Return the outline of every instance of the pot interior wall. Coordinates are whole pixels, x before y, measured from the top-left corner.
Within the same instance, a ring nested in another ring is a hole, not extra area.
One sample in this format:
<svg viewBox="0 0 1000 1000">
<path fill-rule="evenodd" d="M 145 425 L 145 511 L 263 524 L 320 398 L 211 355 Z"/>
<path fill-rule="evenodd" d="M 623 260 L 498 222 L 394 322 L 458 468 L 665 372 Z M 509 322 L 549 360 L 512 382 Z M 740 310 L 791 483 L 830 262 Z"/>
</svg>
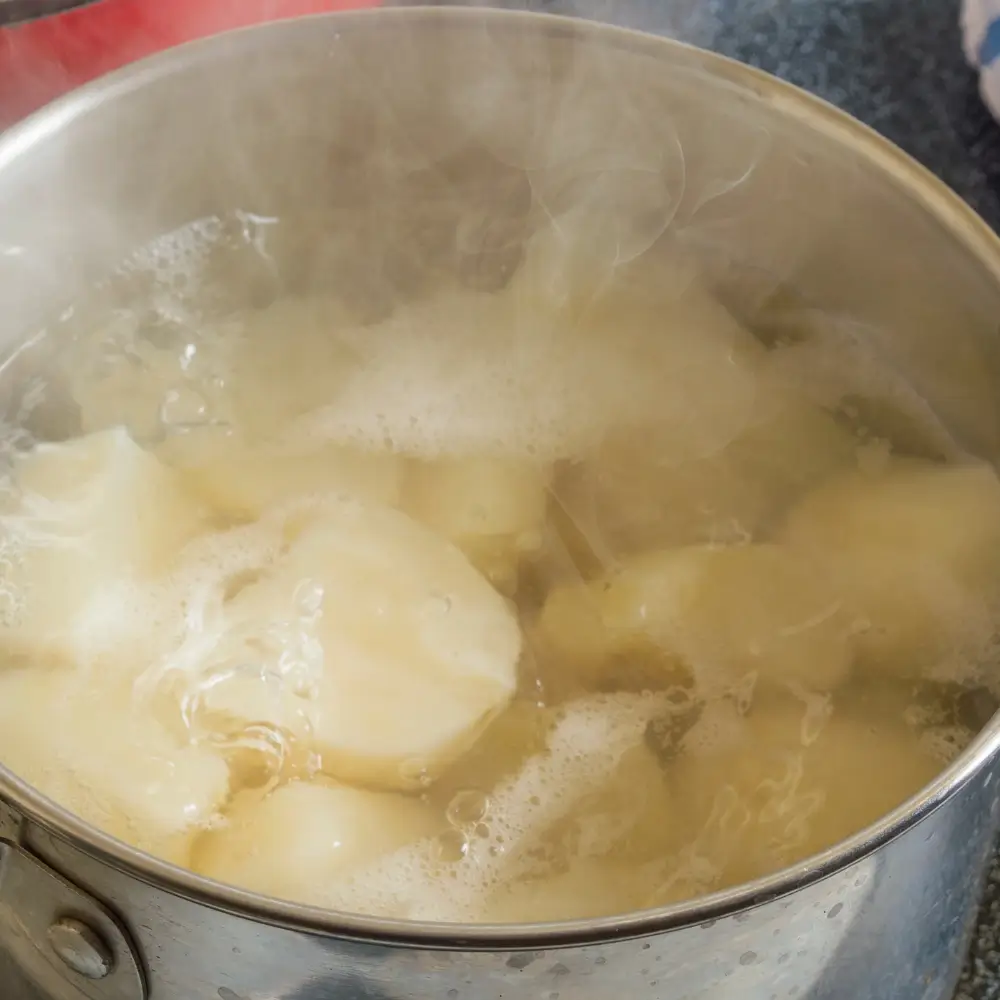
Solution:
<svg viewBox="0 0 1000 1000">
<path fill-rule="evenodd" d="M 967 219 L 941 208 L 937 191 L 908 191 L 909 167 L 902 161 L 873 162 L 841 122 L 760 79 L 747 83 L 734 68 L 718 73 L 711 57 L 551 20 L 401 13 L 315 20 L 308 31 L 282 24 L 188 47 L 72 99 L 12 134 L 0 149 L 0 293 L 4 302 L 3 349 L 18 343 L 103 278 L 113 266 L 155 238 L 206 219 L 213 244 L 196 281 L 164 257 L 90 298 L 90 312 L 165 296 L 225 308 L 301 290 L 335 291 L 375 314 L 443 279 L 486 288 L 502 283 L 517 264 L 525 237 L 543 227 L 554 227 L 591 256 L 577 270 L 592 277 L 646 252 L 655 282 L 657 254 L 696 258 L 720 295 L 740 316 L 761 329 L 790 302 L 805 303 L 819 322 L 839 323 L 898 369 L 962 444 L 993 459 L 1000 457 L 1000 340 L 995 335 L 1000 283 L 970 247 L 985 238 Z"/>
</svg>

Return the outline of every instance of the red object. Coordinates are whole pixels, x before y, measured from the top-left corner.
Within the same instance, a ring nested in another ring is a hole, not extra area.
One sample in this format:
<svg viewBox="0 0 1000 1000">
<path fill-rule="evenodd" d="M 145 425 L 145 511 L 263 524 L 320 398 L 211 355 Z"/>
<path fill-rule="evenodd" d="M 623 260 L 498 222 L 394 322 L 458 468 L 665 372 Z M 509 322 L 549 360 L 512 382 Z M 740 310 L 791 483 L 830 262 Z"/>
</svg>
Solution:
<svg viewBox="0 0 1000 1000">
<path fill-rule="evenodd" d="M 75 87 L 133 61 L 175 45 L 230 29 L 266 21 L 322 12 L 380 6 L 381 0 L 99 0 L 69 11 L 0 30 L 0 127 L 7 125 Z"/>
</svg>

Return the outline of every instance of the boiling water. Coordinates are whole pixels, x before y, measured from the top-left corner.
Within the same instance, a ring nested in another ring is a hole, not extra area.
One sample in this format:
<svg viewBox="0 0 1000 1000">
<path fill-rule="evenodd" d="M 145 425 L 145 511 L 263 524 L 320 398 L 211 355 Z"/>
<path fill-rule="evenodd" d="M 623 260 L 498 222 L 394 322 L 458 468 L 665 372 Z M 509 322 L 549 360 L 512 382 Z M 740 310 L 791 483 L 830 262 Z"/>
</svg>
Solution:
<svg viewBox="0 0 1000 1000">
<path fill-rule="evenodd" d="M 203 222 L 152 246 L 6 367 L 19 388 L 7 421 L 0 572 L 0 759 L 57 801 L 123 840 L 202 874 L 279 897 L 363 913 L 445 921 L 535 921 L 604 915 L 673 902 L 773 872 L 859 831 L 929 783 L 993 713 L 1000 485 L 991 469 L 961 455 L 925 404 L 891 373 L 870 364 L 831 388 L 830 373 L 853 370 L 835 326 L 756 336 L 720 304 L 691 265 L 673 254 L 623 267 L 599 289 L 556 282 L 560 247 L 539 237 L 501 290 L 484 291 L 445 281 L 374 312 L 335 296 L 276 295 L 267 220 L 240 217 L 235 231 L 251 265 L 247 294 L 222 295 L 232 223 Z"/>
</svg>

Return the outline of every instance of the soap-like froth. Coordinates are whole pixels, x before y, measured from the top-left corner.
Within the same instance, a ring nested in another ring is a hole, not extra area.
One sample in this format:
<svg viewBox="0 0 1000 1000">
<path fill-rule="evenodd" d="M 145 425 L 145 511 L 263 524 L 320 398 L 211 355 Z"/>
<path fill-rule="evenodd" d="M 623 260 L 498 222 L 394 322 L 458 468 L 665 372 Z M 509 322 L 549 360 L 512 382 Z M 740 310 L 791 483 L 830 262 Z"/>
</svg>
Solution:
<svg viewBox="0 0 1000 1000">
<path fill-rule="evenodd" d="M 364 360 L 337 399 L 302 421 L 298 432 L 378 449 L 387 446 L 402 452 L 428 458 L 446 454 L 492 452 L 554 458 L 573 453 L 589 444 L 599 432 L 600 413 L 630 411 L 634 397 L 610 371 L 622 363 L 610 352 L 572 351 L 569 343 L 539 317 L 519 317 L 509 301 L 487 294 L 455 293 L 415 305 L 364 332 Z M 608 401 L 595 404 L 594 391 L 602 394 Z"/>
<path fill-rule="evenodd" d="M 531 854 L 543 834 L 613 773 L 626 753 L 641 743 L 648 721 L 664 707 L 657 696 L 618 694 L 587 698 L 569 704 L 550 735 L 544 752 L 529 758 L 520 772 L 503 782 L 491 797 L 486 816 L 469 831 L 465 854 L 458 862 L 442 860 L 439 840 L 425 840 L 394 853 L 331 888 L 324 904 L 339 909 L 391 917 L 455 923 L 482 920 L 492 895 L 509 883 L 534 874 L 537 861 Z"/>
<path fill-rule="evenodd" d="M 448 291 L 406 307 L 376 326 L 341 331 L 361 360 L 334 400 L 301 420 L 291 432 L 430 458 L 448 454 L 494 454 L 527 456 L 548 460 L 578 456 L 596 446 L 612 426 L 626 427 L 665 421 L 679 429 L 690 424 L 691 406 L 706 393 L 719 400 L 725 417 L 702 424 L 706 439 L 694 434 L 699 451 L 711 452 L 725 445 L 745 425 L 756 388 L 754 369 L 735 360 L 737 329 L 731 320 L 681 350 L 667 315 L 663 340 L 653 360 L 642 348 L 650 343 L 649 317 L 623 318 L 614 338 L 594 329 L 588 318 L 555 308 L 546 310 L 516 289 L 497 294 Z"/>
<path fill-rule="evenodd" d="M 400 304 L 387 318 L 367 326 L 328 298 L 304 296 L 284 298 L 258 309 L 238 308 L 225 322 L 202 318 L 188 300 L 212 272 L 215 258 L 240 246 L 258 268 L 269 261 L 264 242 L 253 238 L 260 220 L 247 219 L 242 235 L 226 220 L 206 219 L 160 238 L 130 261 L 123 274 L 147 278 L 159 292 L 152 306 L 156 329 L 147 330 L 141 310 L 122 308 L 112 320 L 75 336 L 69 379 L 88 429 L 122 421 L 144 443 L 215 425 L 231 426 L 238 435 L 266 432 L 292 448 L 307 447 L 310 437 L 430 458 L 448 454 L 500 454 L 548 460 L 580 456 L 597 446 L 611 429 L 665 423 L 673 445 L 701 456 L 716 452 L 747 426 L 757 391 L 755 365 L 762 348 L 701 285 L 690 267 L 668 260 L 655 273 L 656 296 L 637 294 L 629 262 L 621 261 L 594 286 L 559 240 L 534 238 L 522 266 L 505 289 L 487 294 L 444 285 L 424 298 Z M 577 299 L 567 298 L 566 281 Z"/>
<path fill-rule="evenodd" d="M 260 574 L 277 555 L 283 542 L 283 511 L 255 523 L 201 536 L 193 541 L 180 553 L 173 572 L 162 580 L 134 589 L 135 606 L 141 609 L 149 628 L 163 635 L 161 658 L 147 664 L 138 674 L 135 687 L 137 694 L 153 692 L 169 675 L 180 675 L 189 697 L 196 696 L 200 667 L 221 634 L 223 606 L 233 589 Z"/>
</svg>

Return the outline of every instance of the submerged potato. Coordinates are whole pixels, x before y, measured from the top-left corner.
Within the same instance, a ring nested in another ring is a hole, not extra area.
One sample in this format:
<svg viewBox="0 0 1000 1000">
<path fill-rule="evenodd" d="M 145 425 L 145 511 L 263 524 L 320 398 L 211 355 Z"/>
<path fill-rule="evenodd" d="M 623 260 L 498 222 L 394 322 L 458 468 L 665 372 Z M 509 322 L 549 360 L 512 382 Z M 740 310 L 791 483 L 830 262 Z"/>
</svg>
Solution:
<svg viewBox="0 0 1000 1000">
<path fill-rule="evenodd" d="M 731 884 L 763 876 L 821 851 L 858 832 L 903 803 L 937 775 L 941 763 L 922 746 L 918 734 L 897 718 L 882 717 L 877 724 L 834 708 L 832 716 L 820 703 L 809 707 L 792 700 L 762 700 L 743 717 L 732 703 L 723 702 L 708 706 L 699 722 L 689 731 L 668 770 L 674 796 L 684 805 L 683 815 L 694 854 L 709 864 L 722 884 Z"/>
<path fill-rule="evenodd" d="M 432 813 L 417 800 L 395 794 L 373 792 L 321 782 L 296 781 L 278 788 L 264 797 L 246 793 L 227 811 L 225 821 L 201 837 L 194 850 L 192 866 L 196 872 L 225 883 L 281 899 L 323 906 L 333 881 L 413 841 L 433 835 L 437 827 Z"/>
<path fill-rule="evenodd" d="M 803 493 L 832 472 L 856 465 L 857 443 L 827 412 L 782 390 L 780 396 L 762 381 L 753 412 L 717 447 L 702 454 L 680 455 L 671 437 L 676 432 L 669 424 L 648 426 L 642 432 L 612 435 L 595 455 L 565 470 L 554 487 L 557 497 L 589 547 L 603 561 L 655 547 L 704 543 L 723 544 L 753 539 Z M 702 399 L 694 410 L 700 415 L 713 402 Z"/>
<path fill-rule="evenodd" d="M 202 509 L 167 467 L 134 443 L 123 428 L 115 428 L 64 443 L 39 445 L 15 460 L 15 494 L 0 516 L 0 526 L 14 546 L 10 568 L 0 571 L 0 586 L 14 597 L 11 613 L 0 620 L 0 651 L 13 655 L 87 663 L 100 654 L 125 655 L 124 645 L 150 626 L 136 606 L 135 584 L 163 574 L 182 545 L 203 528 Z"/>
<path fill-rule="evenodd" d="M 121 427 L 144 446 L 161 441 L 169 427 L 198 428 L 219 421 L 228 426 L 233 415 L 218 375 L 228 364 L 222 344 L 177 344 L 161 346 L 137 338 L 134 331 L 127 333 L 120 344 L 114 330 L 101 331 L 101 338 L 108 337 L 109 345 L 101 350 L 99 363 L 95 363 L 88 350 L 71 352 L 66 360 L 71 394 L 79 409 L 81 430 L 88 434 Z"/>
<path fill-rule="evenodd" d="M 356 327 L 356 320 L 342 302 L 332 298 L 304 296 L 280 298 L 263 309 L 246 311 L 230 322 L 237 329 L 227 392 L 231 398 L 235 428 L 251 440 L 274 438 L 296 418 L 329 402 L 353 371 L 358 356 L 348 332 Z"/>
<path fill-rule="evenodd" d="M 816 690 L 829 690 L 842 682 L 851 667 L 851 623 L 836 588 L 815 565 L 788 548 L 764 544 L 726 547 L 694 546 L 653 552 L 625 561 L 618 572 L 586 585 L 572 585 L 553 592 L 544 605 L 536 631 L 543 653 L 577 664 L 584 670 L 608 669 L 623 655 L 648 656 L 650 648 L 662 650 L 688 667 L 699 681 L 708 686 L 754 673 L 769 682 L 799 683 Z"/>
<path fill-rule="evenodd" d="M 110 834 L 141 849 L 181 865 L 188 865 L 191 839 L 211 822 L 229 793 L 229 772 L 223 760 L 213 752 L 176 741 L 142 703 L 134 702 L 128 685 L 95 682 L 88 673 L 34 667 L 0 672 L 0 760 L 20 777 L 72 812 Z"/>
<path fill-rule="evenodd" d="M 413 462 L 408 469 L 402 492 L 402 506 L 409 514 L 443 537 L 453 541 L 488 578 L 506 592 L 514 589 L 518 565 L 526 554 L 536 551 L 540 547 L 546 510 L 548 471 L 544 465 L 530 460 L 498 457 L 459 457 Z"/>
<path fill-rule="evenodd" d="M 283 298 L 262 309 L 250 309 L 204 328 L 175 331 L 166 344 L 156 344 L 135 331 L 127 331 L 119 341 L 100 333 L 102 362 L 96 365 L 88 349 L 69 358 L 71 390 L 80 410 L 82 428 L 89 432 L 123 425 L 143 444 L 160 442 L 174 435 L 200 434 L 221 426 L 253 441 L 274 437 L 296 417 L 329 401 L 348 373 L 355 355 L 352 348 L 336 334 L 353 322 L 341 303 L 330 298 Z"/>
<path fill-rule="evenodd" d="M 936 667 L 959 673 L 973 668 L 994 630 L 1000 603 L 1000 579 L 996 552 L 1000 551 L 1000 481 L 991 467 L 977 464 L 947 466 L 915 461 L 894 461 L 884 469 L 841 476 L 818 488 L 790 512 L 781 534 L 785 541 L 831 572 L 840 591 L 867 625 L 856 639 L 866 667 L 912 678 Z"/>
<path fill-rule="evenodd" d="M 229 676 L 205 693 L 207 711 L 246 722 L 270 722 L 289 729 L 320 753 L 323 769 L 336 777 L 393 789 L 423 785 L 469 745 L 492 716 L 504 707 L 515 693 L 520 642 L 518 624 L 504 601 L 457 550 L 398 511 L 334 501 L 322 507 L 275 566 L 228 602 L 218 637 L 201 660 L 188 658 L 185 669 Z"/>
<path fill-rule="evenodd" d="M 205 453 L 184 454 L 176 441 L 170 452 L 172 460 L 181 468 L 185 483 L 214 509 L 226 516 L 252 520 L 273 508 L 298 498 L 332 496 L 350 496 L 360 500 L 394 505 L 398 499 L 401 461 L 389 452 L 368 452 L 345 446 L 327 444 L 304 450 L 272 446 L 251 447 L 232 441 L 214 446 Z"/>
<path fill-rule="evenodd" d="M 758 368 L 765 355 L 761 344 L 709 290 L 702 274 L 674 254 L 655 253 L 630 260 L 616 260 L 610 272 L 596 275 L 587 272 L 588 247 L 579 255 L 566 245 L 566 232 L 554 230 L 531 241 L 523 265 L 512 279 L 505 295 L 518 306 L 518 316 L 548 316 L 579 344 L 617 348 L 607 359 L 626 363 L 632 378 L 620 388 L 648 391 L 656 385 L 661 391 L 642 399 L 642 410 L 627 408 L 626 413 L 656 418 L 673 431 L 671 454 L 705 454 L 715 450 L 744 426 L 754 404 Z M 633 420 L 617 424 L 618 413 L 601 406 L 595 414 L 608 421 L 608 426 L 631 426 Z"/>
</svg>

